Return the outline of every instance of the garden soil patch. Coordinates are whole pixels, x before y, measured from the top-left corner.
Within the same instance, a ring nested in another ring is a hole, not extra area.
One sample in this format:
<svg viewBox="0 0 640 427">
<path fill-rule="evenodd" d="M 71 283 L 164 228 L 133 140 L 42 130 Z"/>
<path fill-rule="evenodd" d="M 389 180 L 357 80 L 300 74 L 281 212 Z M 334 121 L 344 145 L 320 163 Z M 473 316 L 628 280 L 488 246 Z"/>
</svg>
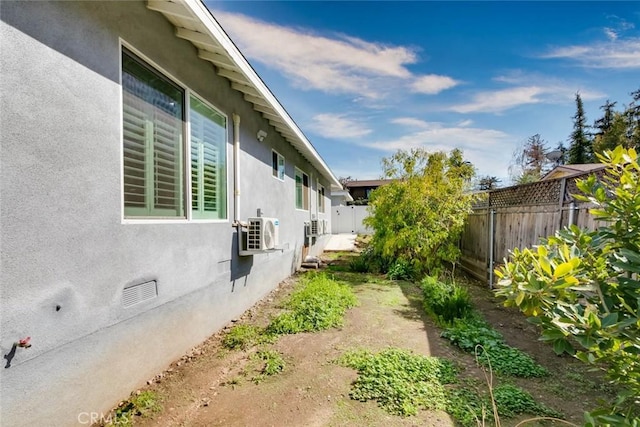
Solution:
<svg viewBox="0 0 640 427">
<path fill-rule="evenodd" d="M 342 328 L 319 332 L 283 336 L 266 347 L 282 353 L 286 364 L 283 372 L 257 383 L 251 380 L 256 368 L 256 361 L 250 357 L 257 349 L 225 350 L 221 344 L 222 336 L 236 324 L 244 323 L 266 326 L 271 318 L 280 311 L 279 304 L 292 290 L 296 276 L 281 283 L 279 288 L 239 319 L 170 366 L 166 371 L 154 378 L 146 388 L 157 393 L 164 409 L 150 418 L 135 418 L 134 426 L 454 426 L 454 422 L 443 412 L 420 411 L 417 416 L 405 417 L 390 415 L 379 408 L 375 402 L 360 402 L 349 398 L 350 385 L 358 376 L 355 371 L 333 362 L 346 351 L 353 349 L 381 350 L 390 346 L 408 349 L 420 354 L 448 358 L 460 367 L 462 376 L 468 376 L 479 384 L 484 380 L 483 372 L 477 367 L 473 356 L 461 352 L 440 337 L 441 329 L 423 314 L 420 292 L 416 285 L 406 282 L 388 282 L 383 277 L 338 272 L 345 263 L 344 258 L 330 261 L 329 272 L 334 269 L 336 276 L 348 278 L 360 303 L 348 311 Z M 584 410 L 595 408 L 598 397 L 610 392 L 605 384 L 578 362 L 568 357 L 556 357 L 550 347 L 537 341 L 538 332 L 518 312 L 503 308 L 487 289 L 478 282 L 464 281 L 473 295 L 474 305 L 505 337 L 507 343 L 525 351 L 551 372 L 551 377 L 539 379 L 511 379 L 507 380 L 530 392 L 537 400 L 564 413 L 567 420 L 580 424 Z M 502 426 L 516 425 L 517 420 L 502 419 Z"/>
</svg>

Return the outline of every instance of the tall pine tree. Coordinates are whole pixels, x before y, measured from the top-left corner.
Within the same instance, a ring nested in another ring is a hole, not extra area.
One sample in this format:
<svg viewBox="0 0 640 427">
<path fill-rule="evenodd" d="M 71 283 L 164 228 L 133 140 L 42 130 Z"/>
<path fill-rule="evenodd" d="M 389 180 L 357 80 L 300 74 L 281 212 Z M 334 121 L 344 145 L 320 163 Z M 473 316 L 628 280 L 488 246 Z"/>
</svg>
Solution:
<svg viewBox="0 0 640 427">
<path fill-rule="evenodd" d="M 579 93 L 576 93 L 576 112 L 573 117 L 574 125 L 574 129 L 570 136 L 570 145 L 567 164 L 578 164 L 591 163 L 593 160 L 593 155 L 592 144 L 587 132 L 586 118 L 581 98 Z"/>
</svg>

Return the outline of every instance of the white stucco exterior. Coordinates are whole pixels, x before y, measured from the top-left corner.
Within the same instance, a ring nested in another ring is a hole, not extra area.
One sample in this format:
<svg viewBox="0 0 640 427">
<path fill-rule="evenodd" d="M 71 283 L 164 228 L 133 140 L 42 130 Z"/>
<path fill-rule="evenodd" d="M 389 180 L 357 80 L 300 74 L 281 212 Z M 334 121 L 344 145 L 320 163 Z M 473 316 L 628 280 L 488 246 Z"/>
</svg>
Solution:
<svg viewBox="0 0 640 427">
<path fill-rule="evenodd" d="M 0 130 L 0 292 L 1 313 L 0 346 L 6 366 L 0 372 L 0 425 L 79 425 L 79 413 L 105 412 L 130 392 L 260 299 L 298 267 L 304 254 L 318 255 L 329 236 L 307 239 L 303 224 L 312 218 L 330 220 L 330 188 L 338 182 L 312 147 L 290 142 L 302 131 L 292 127 L 290 140 L 284 138 L 282 126 L 292 125 L 288 116 L 276 124 L 269 121 L 209 62 L 198 57 L 198 50 L 190 41 L 176 36 L 176 26 L 144 2 L 3 1 L 0 8 L 2 51 L 0 70 L 1 117 Z M 227 143 L 227 220 L 197 221 L 186 219 L 125 219 L 123 215 L 121 47 L 130 48 L 216 108 L 229 119 Z M 240 257 L 233 218 L 254 217 L 259 209 L 264 216 L 279 218 L 280 251 Z M 123 290 L 132 284 L 156 281 L 157 296 L 127 308 L 123 304 Z M 295 167 L 310 175 L 310 209 L 295 209 Z M 239 187 L 234 188 L 232 115 L 240 116 Z M 285 180 L 273 178 L 271 158 L 274 149 L 285 157 Z M 325 212 L 318 211 L 317 185 L 326 188 Z M 32 348 L 18 348 L 10 355 L 13 343 L 30 335 Z M 234 212 L 233 194 L 239 194 L 240 212 Z M 261 142 L 255 136 L 262 129 L 269 135 Z"/>
</svg>

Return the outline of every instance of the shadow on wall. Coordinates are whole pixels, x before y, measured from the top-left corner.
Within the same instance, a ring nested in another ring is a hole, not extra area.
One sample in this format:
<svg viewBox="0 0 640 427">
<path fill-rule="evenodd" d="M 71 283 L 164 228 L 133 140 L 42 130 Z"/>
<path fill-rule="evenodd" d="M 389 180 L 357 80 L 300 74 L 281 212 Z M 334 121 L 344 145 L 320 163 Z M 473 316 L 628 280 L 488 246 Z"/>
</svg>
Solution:
<svg viewBox="0 0 640 427">
<path fill-rule="evenodd" d="M 239 248 L 238 229 L 233 234 L 231 248 L 230 280 L 232 284 L 232 293 L 235 289 L 236 285 L 236 281 L 243 279 L 243 286 L 246 286 L 247 278 L 251 271 L 254 260 L 254 256 L 239 256 Z"/>
</svg>

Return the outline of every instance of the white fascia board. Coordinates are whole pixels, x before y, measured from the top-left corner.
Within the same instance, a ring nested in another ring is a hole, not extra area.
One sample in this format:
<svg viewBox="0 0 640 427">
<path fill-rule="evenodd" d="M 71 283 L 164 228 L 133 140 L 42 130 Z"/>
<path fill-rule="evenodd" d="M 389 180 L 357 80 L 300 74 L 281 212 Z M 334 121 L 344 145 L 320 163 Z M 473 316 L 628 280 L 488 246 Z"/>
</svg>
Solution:
<svg viewBox="0 0 640 427">
<path fill-rule="evenodd" d="M 339 185 L 339 182 L 333 173 L 286 111 L 260 78 L 239 50 L 234 44 L 203 3 L 199 0 L 180 0 L 204 26 L 209 35 L 217 41 L 236 64 L 240 71 L 258 92 L 273 108 L 283 121 L 302 144 L 306 153 L 310 157 L 309 161 L 333 184 Z"/>
</svg>

